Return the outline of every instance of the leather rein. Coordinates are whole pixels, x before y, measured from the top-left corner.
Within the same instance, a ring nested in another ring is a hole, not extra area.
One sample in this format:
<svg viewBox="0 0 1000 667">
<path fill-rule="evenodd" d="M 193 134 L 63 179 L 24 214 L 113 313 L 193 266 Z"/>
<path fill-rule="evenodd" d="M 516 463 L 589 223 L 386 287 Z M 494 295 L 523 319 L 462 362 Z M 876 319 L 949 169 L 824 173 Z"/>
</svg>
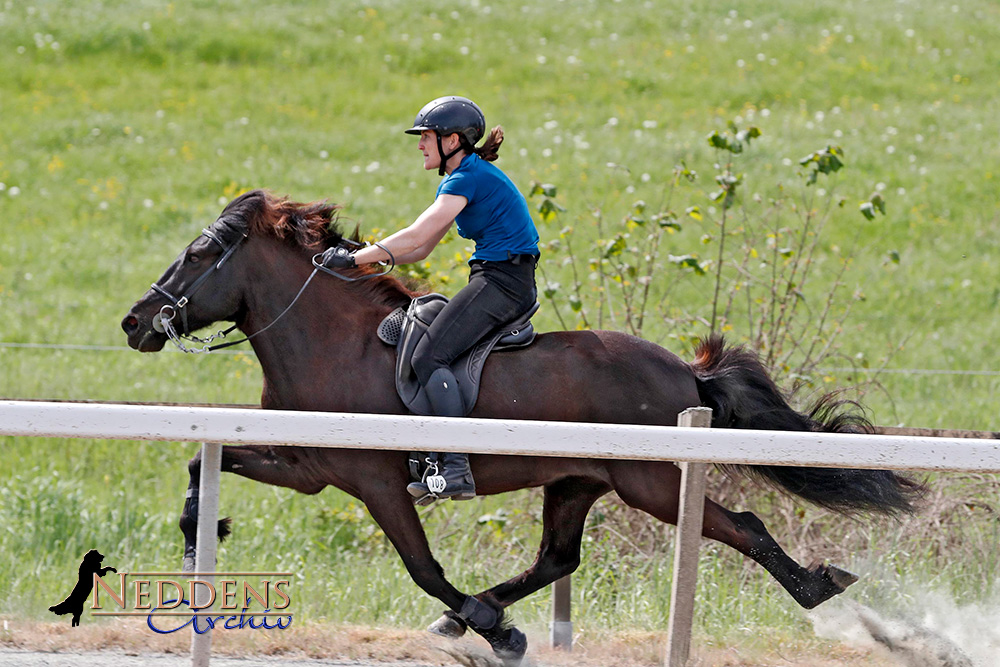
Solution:
<svg viewBox="0 0 1000 667">
<path fill-rule="evenodd" d="M 220 246 L 223 251 L 221 258 L 197 277 L 181 297 L 177 297 L 156 282 L 151 285 L 152 290 L 169 300 L 152 319 L 153 330 L 166 334 L 169 340 L 182 352 L 195 354 L 207 353 L 249 341 L 268 330 L 286 315 L 300 298 L 317 273 L 321 271 L 347 282 L 355 282 L 379 277 L 388 274 L 395 266 L 394 256 L 380 243 L 374 244 L 386 252 L 390 258 L 388 262 L 378 262 L 383 266 L 389 266 L 385 271 L 367 274 L 354 278 L 339 274 L 321 263 L 322 253 L 318 253 L 312 257 L 311 261 L 314 268 L 293 299 L 279 315 L 263 328 L 239 340 L 215 344 L 210 343 L 226 336 L 238 328 L 237 324 L 203 338 L 195 336 L 188 331 L 187 307 L 194 295 L 215 272 L 219 270 L 234 253 L 248 236 L 245 232 L 229 247 L 210 228 L 204 228 L 201 234 Z M 368 245 L 343 238 L 341 243 L 358 248 Z M 181 328 L 178 332 L 173 322 L 179 313 L 181 318 Z M 201 348 L 185 346 L 184 341 L 202 344 Z"/>
</svg>

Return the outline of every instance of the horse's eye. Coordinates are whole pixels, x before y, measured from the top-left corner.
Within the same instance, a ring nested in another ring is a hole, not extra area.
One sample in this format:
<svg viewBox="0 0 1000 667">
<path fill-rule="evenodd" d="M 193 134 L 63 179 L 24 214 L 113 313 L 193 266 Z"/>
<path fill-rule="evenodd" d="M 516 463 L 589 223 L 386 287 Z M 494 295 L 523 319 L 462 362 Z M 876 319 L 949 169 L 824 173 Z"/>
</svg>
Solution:
<svg viewBox="0 0 1000 667">
<path fill-rule="evenodd" d="M 188 261 L 192 263 L 197 263 L 201 260 L 200 259 L 199 255 L 195 254 L 190 254 L 188 257 Z"/>
</svg>

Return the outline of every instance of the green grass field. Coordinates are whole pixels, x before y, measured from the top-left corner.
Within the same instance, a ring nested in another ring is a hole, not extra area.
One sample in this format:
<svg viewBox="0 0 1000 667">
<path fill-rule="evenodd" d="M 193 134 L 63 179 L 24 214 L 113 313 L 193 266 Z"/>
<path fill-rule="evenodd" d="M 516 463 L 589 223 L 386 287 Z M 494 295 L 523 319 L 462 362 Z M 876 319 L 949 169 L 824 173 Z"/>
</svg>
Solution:
<svg viewBox="0 0 1000 667">
<path fill-rule="evenodd" d="M 584 244 L 598 237 L 590 210 L 599 206 L 613 227 L 638 199 L 658 203 L 680 160 L 702 175 L 669 204 L 679 212 L 693 205 L 710 212 L 714 155 L 705 137 L 732 120 L 764 132 L 740 160 L 747 209 L 798 182 L 798 159 L 831 143 L 843 147 L 847 169 L 822 187 L 847 198 L 821 239 L 821 258 L 831 258 L 860 238 L 845 289 L 865 292 L 839 336 L 839 356 L 879 366 L 891 349 L 890 370 L 998 371 L 992 342 L 1000 333 L 1000 239 L 995 191 L 1000 152 L 996 131 L 997 4 L 981 0 L 951 5 L 927 0 L 715 3 L 418 1 L 169 3 L 8 2 L 0 7 L 0 343 L 0 397 L 250 403 L 258 398 L 261 373 L 252 352 L 194 358 L 171 351 L 145 356 L 126 349 L 119 323 L 131 304 L 234 195 L 261 186 L 300 200 L 327 198 L 345 204 L 345 217 L 376 238 L 408 224 L 431 200 L 438 178 L 422 171 L 414 140 L 402 134 L 423 102 L 445 93 L 472 96 L 507 133 L 499 164 L 526 193 L 532 181 L 556 184 L 565 212 L 539 230 L 547 242 L 570 224 Z M 193 446 L 3 438 L 0 484 L 0 613 L 44 617 L 83 552 L 96 545 L 126 567 L 177 567 L 180 555 L 179 513 Z M 440 608 L 415 588 L 363 511 L 336 490 L 308 498 L 235 479 L 224 480 L 223 510 L 238 521 L 220 561 L 228 566 L 294 568 L 310 583 L 302 610 L 314 618 L 420 626 Z M 957 501 L 990 503 L 991 482 L 942 475 L 951 495 L 944 536 L 918 523 L 857 525 L 806 510 L 811 529 L 800 533 L 798 509 L 768 496 L 744 497 L 799 559 L 834 552 L 868 570 L 896 577 L 858 593 L 871 599 L 927 579 L 952 594 L 984 599 L 994 594 L 996 523 L 986 511 Z M 584 628 L 663 628 L 669 599 L 670 533 L 608 502 L 592 517 L 584 566 L 576 580 L 575 607 Z M 459 587 L 481 588 L 529 563 L 539 534 L 539 498 L 529 493 L 429 511 L 427 523 L 444 566 Z M 699 631 L 707 637 L 809 636 L 808 623 L 772 581 L 731 553 L 709 546 L 703 556 Z M 876 424 L 993 430 L 999 375 L 904 373 L 880 375 L 882 388 L 863 397 Z M 463 278 L 466 243 L 452 234 L 422 268 L 432 288 L 448 292 Z M 672 255 L 694 252 L 709 228 L 686 218 L 683 231 L 665 238 Z M 686 358 L 691 349 L 653 317 L 643 333 Z M 688 311 L 703 308 L 710 295 L 695 283 L 670 294 Z M 878 190 L 887 201 L 887 215 L 866 223 L 856 206 Z M 518 618 L 542 626 L 549 602 L 540 595 L 518 606 Z M 549 280 L 572 281 L 558 253 L 547 254 Z M 834 368 L 816 383 L 824 390 L 859 379 Z M 559 327 L 553 304 L 545 302 L 535 324 L 544 331 Z M 681 274 L 664 270 L 655 275 L 654 293 L 662 295 Z M 37 348 L 54 344 L 116 347 L 96 350 Z"/>
</svg>

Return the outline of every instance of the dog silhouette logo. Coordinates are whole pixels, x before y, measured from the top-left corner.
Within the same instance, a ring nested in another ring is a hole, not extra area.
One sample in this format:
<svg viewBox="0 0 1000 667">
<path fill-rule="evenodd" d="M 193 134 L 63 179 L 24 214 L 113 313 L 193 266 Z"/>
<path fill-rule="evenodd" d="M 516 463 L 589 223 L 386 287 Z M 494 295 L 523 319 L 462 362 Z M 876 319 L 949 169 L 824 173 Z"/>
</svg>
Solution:
<svg viewBox="0 0 1000 667">
<path fill-rule="evenodd" d="M 72 614 L 72 627 L 78 627 L 83 610 L 84 604 L 91 594 L 94 584 L 94 575 L 101 577 L 105 576 L 108 572 L 118 572 L 114 567 L 101 567 L 104 556 L 95 549 L 91 549 L 84 557 L 79 569 L 79 578 L 72 591 L 66 599 L 55 605 L 48 607 L 50 611 L 57 615 Z"/>
</svg>

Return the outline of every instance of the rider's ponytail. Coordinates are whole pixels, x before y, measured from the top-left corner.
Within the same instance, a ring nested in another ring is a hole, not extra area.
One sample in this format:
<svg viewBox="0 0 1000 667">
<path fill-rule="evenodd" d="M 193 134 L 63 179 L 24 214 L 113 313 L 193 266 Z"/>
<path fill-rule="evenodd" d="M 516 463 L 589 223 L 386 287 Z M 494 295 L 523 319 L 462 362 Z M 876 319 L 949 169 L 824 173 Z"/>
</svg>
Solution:
<svg viewBox="0 0 1000 667">
<path fill-rule="evenodd" d="M 495 161 L 498 157 L 498 151 L 504 139 L 503 128 L 498 125 L 492 129 L 483 145 L 478 148 L 472 148 L 470 152 L 473 152 L 482 159 L 490 162 Z"/>
</svg>

